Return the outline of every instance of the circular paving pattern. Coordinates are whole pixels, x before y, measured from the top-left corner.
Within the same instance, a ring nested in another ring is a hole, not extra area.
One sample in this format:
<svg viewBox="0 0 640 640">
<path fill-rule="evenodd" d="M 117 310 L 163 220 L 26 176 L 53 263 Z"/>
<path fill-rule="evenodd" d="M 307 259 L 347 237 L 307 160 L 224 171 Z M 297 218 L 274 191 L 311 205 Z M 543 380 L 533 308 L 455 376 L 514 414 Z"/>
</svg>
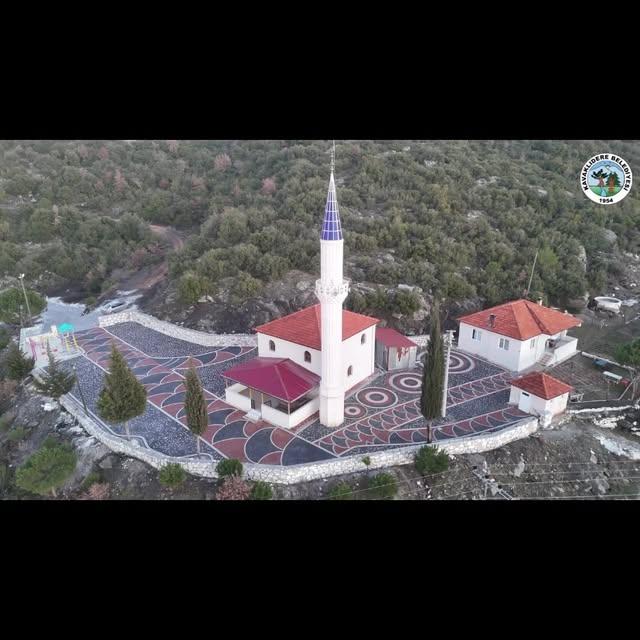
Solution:
<svg viewBox="0 0 640 640">
<path fill-rule="evenodd" d="M 349 418 L 360 418 L 366 415 L 366 409 L 362 406 L 358 404 L 345 404 L 344 411 L 345 416 Z"/>
<path fill-rule="evenodd" d="M 449 361 L 449 373 L 465 373 L 474 369 L 475 365 L 473 360 L 467 356 L 459 353 L 451 353 Z"/>
<path fill-rule="evenodd" d="M 398 397 L 394 392 L 384 388 L 378 387 L 370 387 L 359 391 L 356 395 L 356 400 L 361 404 L 367 407 L 377 409 L 387 408 L 395 405 L 398 401 Z"/>
<path fill-rule="evenodd" d="M 389 377 L 388 384 L 397 391 L 408 393 L 420 393 L 422 382 L 421 376 L 419 374 L 405 373 L 398 373 Z"/>
</svg>

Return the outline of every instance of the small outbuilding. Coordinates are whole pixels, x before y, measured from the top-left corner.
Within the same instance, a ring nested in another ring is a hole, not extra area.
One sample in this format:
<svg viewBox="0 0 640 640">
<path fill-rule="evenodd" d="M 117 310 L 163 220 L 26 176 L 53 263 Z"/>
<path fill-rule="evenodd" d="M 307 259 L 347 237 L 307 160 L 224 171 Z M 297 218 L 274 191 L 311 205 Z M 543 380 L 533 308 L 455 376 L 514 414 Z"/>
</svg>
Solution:
<svg viewBox="0 0 640 640">
<path fill-rule="evenodd" d="M 386 370 L 406 369 L 411 367 L 416 359 L 418 345 L 394 329 L 386 327 L 382 328 L 376 328 L 375 343 L 375 359 L 376 365 Z"/>
<path fill-rule="evenodd" d="M 543 372 L 533 372 L 511 381 L 511 387 L 509 403 L 517 405 L 520 410 L 534 415 L 553 417 L 565 411 L 569 395 L 573 391 L 573 387 Z"/>
</svg>

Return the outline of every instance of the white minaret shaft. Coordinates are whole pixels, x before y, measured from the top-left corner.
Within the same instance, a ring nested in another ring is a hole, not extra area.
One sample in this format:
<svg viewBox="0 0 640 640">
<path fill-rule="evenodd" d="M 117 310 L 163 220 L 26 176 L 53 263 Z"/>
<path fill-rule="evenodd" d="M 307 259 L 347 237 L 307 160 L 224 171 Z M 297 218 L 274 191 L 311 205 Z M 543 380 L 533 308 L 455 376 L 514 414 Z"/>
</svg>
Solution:
<svg viewBox="0 0 640 640">
<path fill-rule="evenodd" d="M 343 240 L 336 195 L 334 175 L 334 152 L 332 151 L 332 168 L 321 238 L 321 278 L 316 281 L 316 294 L 321 304 L 321 368 L 320 401 L 320 422 L 327 427 L 339 427 L 344 422 L 344 375 L 342 357 L 342 305 L 348 293 L 348 284 L 343 277 Z"/>
</svg>

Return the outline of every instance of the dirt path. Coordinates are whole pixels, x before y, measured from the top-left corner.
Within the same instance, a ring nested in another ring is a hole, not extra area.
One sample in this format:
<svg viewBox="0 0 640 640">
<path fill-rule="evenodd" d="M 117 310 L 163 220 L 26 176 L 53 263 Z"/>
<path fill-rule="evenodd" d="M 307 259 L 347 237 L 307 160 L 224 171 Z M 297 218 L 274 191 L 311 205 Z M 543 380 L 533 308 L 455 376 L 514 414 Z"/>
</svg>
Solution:
<svg viewBox="0 0 640 640">
<path fill-rule="evenodd" d="M 159 225 L 149 225 L 149 229 L 156 235 L 167 242 L 171 244 L 171 250 L 166 253 L 162 262 L 156 265 L 145 267 L 132 274 L 119 279 L 117 283 L 108 293 L 105 298 L 112 296 L 115 290 L 130 291 L 136 290 L 142 292 L 147 292 L 167 277 L 168 271 L 168 256 L 171 251 L 175 251 L 181 249 L 184 245 L 184 240 L 181 234 L 177 230 L 172 227 Z"/>
</svg>

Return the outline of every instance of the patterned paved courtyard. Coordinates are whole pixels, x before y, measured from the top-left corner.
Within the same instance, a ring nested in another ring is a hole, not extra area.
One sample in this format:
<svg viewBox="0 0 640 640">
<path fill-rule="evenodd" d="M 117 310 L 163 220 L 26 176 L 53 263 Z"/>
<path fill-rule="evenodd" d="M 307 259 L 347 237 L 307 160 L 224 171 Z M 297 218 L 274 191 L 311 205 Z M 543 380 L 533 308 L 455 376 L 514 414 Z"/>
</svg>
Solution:
<svg viewBox="0 0 640 640">
<path fill-rule="evenodd" d="M 75 333 L 85 355 L 63 364 L 68 367 L 75 363 L 85 400 L 95 419 L 112 433 L 123 435 L 122 425 L 107 424 L 96 416 L 96 403 L 109 362 L 111 344 L 115 343 L 140 381 L 145 385 L 148 395 L 147 412 L 129 423 L 130 433 L 141 445 L 175 457 L 191 457 L 196 455 L 196 439 L 187 428 L 184 407 L 184 373 L 191 357 L 204 386 L 209 414 L 209 425 L 201 440 L 201 455 L 214 460 L 230 457 L 246 462 L 279 465 L 292 465 L 367 453 L 427 442 L 426 424 L 419 411 L 421 373 L 419 369 L 384 373 L 378 372 L 345 399 L 345 424 L 339 429 L 329 429 L 319 424 L 317 414 L 291 431 L 260 422 L 252 423 L 243 418 L 244 414 L 224 402 L 224 379 L 221 374 L 229 367 L 257 355 L 255 347 L 206 347 L 167 336 L 135 323 L 123 323 L 107 328 L 97 328 Z M 438 441 L 504 429 L 528 416 L 508 403 L 510 373 L 499 367 L 458 351 L 451 353 L 447 418 L 434 424 L 433 440 Z M 72 393 L 77 400 L 82 400 L 76 387 Z"/>
</svg>

